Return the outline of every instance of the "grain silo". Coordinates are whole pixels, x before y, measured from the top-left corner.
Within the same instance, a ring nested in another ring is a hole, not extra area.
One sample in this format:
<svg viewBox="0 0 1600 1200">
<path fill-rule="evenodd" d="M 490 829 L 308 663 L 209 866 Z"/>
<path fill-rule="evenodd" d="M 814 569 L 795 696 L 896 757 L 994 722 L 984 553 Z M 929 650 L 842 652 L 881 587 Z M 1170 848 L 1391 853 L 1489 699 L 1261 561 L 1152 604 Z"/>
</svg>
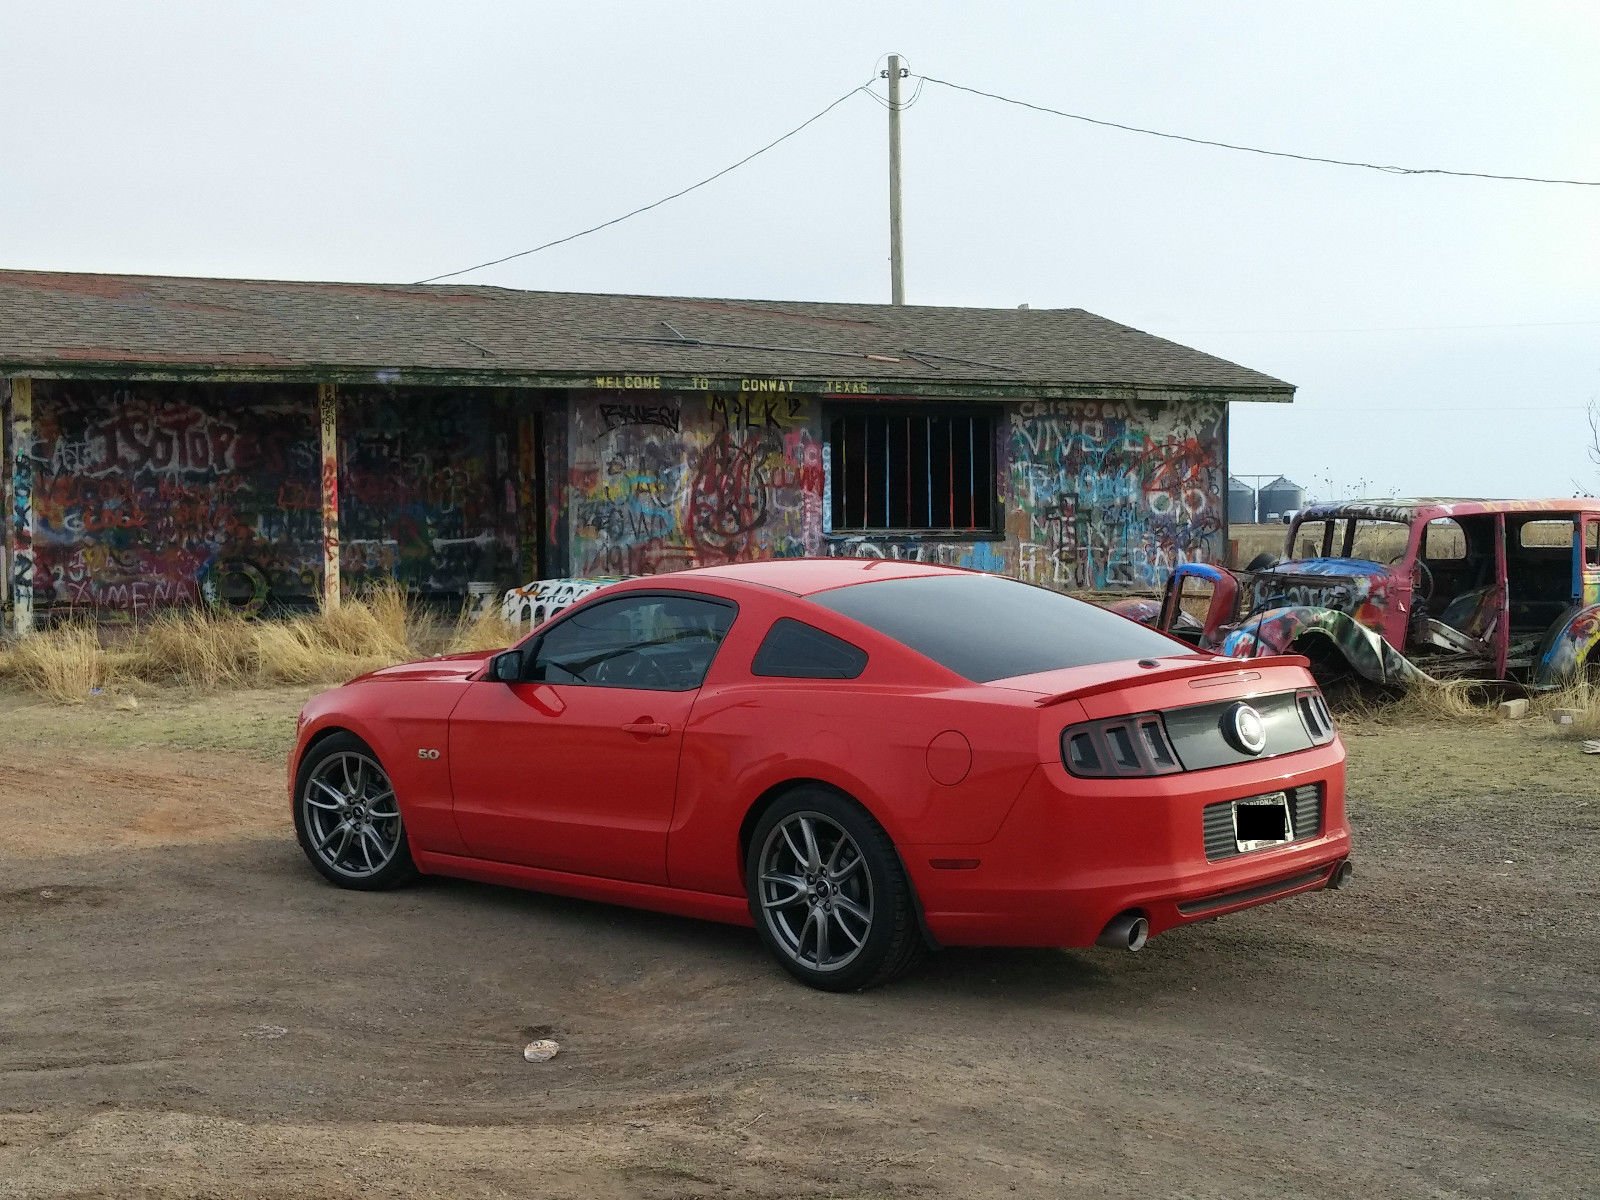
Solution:
<svg viewBox="0 0 1600 1200">
<path fill-rule="evenodd" d="M 1304 506 L 1305 490 L 1285 477 L 1281 476 L 1260 489 L 1258 496 L 1258 520 L 1263 523 L 1280 520 L 1283 514 L 1295 512 Z"/>
<path fill-rule="evenodd" d="M 1228 521 L 1230 525 L 1244 525 L 1256 523 L 1256 496 L 1255 489 L 1237 478 L 1230 477 L 1228 483 L 1228 496 L 1227 505 Z"/>
</svg>

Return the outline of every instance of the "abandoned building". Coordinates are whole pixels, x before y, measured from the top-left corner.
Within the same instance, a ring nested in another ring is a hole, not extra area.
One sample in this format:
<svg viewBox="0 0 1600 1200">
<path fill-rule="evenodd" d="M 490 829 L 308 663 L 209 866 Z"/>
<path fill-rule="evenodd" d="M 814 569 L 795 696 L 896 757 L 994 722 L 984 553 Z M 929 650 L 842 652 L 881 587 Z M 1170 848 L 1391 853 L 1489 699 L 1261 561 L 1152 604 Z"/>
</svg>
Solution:
<svg viewBox="0 0 1600 1200">
<path fill-rule="evenodd" d="M 6 600 L 17 631 L 50 614 L 129 615 L 212 598 L 250 611 L 307 606 L 384 578 L 445 601 L 544 578 L 642 573 L 769 556 L 860 555 L 916 558 L 1004 572 L 1030 581 L 1085 590 L 1158 585 L 1177 563 L 1219 560 L 1226 544 L 1228 405 L 1292 399 L 1290 384 L 1085 312 L 700 299 L 528 292 L 483 286 L 310 283 L 0 271 L 0 385 L 6 453 Z"/>
</svg>

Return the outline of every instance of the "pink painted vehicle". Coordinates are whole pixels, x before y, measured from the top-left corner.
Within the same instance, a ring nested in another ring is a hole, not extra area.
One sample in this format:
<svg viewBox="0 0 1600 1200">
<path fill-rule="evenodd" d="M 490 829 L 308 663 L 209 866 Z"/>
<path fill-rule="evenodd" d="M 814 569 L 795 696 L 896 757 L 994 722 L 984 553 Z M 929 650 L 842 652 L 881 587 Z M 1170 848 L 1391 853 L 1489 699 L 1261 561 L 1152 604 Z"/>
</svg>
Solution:
<svg viewBox="0 0 1600 1200">
<path fill-rule="evenodd" d="M 1462 500 L 1429 498 L 1354 501 L 1308 507 L 1296 515 L 1287 536 L 1284 559 L 1262 556 L 1243 571 L 1188 563 L 1175 569 L 1154 624 L 1201 648 L 1240 658 L 1299 651 L 1309 657 L 1324 686 L 1352 677 L 1388 688 L 1428 679 L 1480 679 L 1541 691 L 1584 677 L 1600 682 L 1600 500 Z"/>
</svg>

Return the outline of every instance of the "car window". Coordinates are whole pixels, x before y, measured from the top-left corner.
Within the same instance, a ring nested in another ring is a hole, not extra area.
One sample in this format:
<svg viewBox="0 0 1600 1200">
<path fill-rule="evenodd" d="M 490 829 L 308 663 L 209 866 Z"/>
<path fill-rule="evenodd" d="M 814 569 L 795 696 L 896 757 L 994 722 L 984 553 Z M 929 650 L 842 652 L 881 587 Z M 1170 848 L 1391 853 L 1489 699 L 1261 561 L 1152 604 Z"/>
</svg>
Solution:
<svg viewBox="0 0 1600 1200">
<path fill-rule="evenodd" d="M 1190 648 L 1103 608 L 1046 589 L 993 575 L 974 573 L 887 580 L 844 587 L 812 595 L 810 601 L 865 624 L 968 679 L 981 682 L 1061 668 L 1188 653 Z"/>
<path fill-rule="evenodd" d="M 1600 519 L 1592 518 L 1585 523 L 1585 546 L 1584 553 L 1586 565 L 1591 567 L 1600 566 Z"/>
<path fill-rule="evenodd" d="M 677 691 L 699 687 L 735 615 L 733 605 L 679 595 L 643 595 L 617 598 L 578 608 L 559 620 L 537 639 L 528 678 L 538 682 Z"/>
<path fill-rule="evenodd" d="M 1545 549 L 1560 548 L 1569 551 L 1573 543 L 1574 524 L 1571 519 L 1555 520 L 1534 520 L 1523 523 L 1518 532 L 1518 545 L 1525 549 Z"/>
<path fill-rule="evenodd" d="M 1342 556 L 1380 563 L 1388 563 L 1405 554 L 1411 530 L 1408 524 L 1401 522 L 1362 519 L 1351 522 L 1354 528 L 1346 531 L 1347 547 Z"/>
<path fill-rule="evenodd" d="M 1321 557 L 1325 554 L 1324 546 L 1329 534 L 1330 521 L 1322 520 L 1303 522 L 1293 536 L 1289 551 L 1290 557 L 1307 558 Z M 1337 554 L 1339 548 L 1335 545 L 1330 552 Z"/>
<path fill-rule="evenodd" d="M 751 669 L 753 676 L 812 679 L 855 679 L 866 667 L 868 656 L 863 650 L 820 629 L 791 618 L 783 618 L 776 621 L 755 654 Z"/>
<path fill-rule="evenodd" d="M 1466 538 L 1461 526 L 1450 518 L 1436 518 L 1425 526 L 1421 557 L 1433 563 L 1466 559 L 1467 554 Z"/>
</svg>

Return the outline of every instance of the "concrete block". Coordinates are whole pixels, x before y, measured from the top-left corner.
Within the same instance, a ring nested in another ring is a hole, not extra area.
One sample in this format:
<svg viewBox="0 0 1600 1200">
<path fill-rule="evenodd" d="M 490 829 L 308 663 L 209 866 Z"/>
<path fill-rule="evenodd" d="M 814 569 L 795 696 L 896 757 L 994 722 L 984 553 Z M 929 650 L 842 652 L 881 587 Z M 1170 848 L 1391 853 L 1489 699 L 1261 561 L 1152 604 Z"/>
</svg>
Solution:
<svg viewBox="0 0 1600 1200">
<path fill-rule="evenodd" d="M 1526 717 L 1529 710 L 1529 701 L 1523 698 L 1510 700 L 1499 704 L 1497 711 L 1497 718 L 1503 720 L 1514 720 Z"/>
<path fill-rule="evenodd" d="M 1575 723 L 1579 711 L 1572 708 L 1558 708 L 1551 711 L 1551 721 L 1558 726 L 1569 726 Z"/>
</svg>

